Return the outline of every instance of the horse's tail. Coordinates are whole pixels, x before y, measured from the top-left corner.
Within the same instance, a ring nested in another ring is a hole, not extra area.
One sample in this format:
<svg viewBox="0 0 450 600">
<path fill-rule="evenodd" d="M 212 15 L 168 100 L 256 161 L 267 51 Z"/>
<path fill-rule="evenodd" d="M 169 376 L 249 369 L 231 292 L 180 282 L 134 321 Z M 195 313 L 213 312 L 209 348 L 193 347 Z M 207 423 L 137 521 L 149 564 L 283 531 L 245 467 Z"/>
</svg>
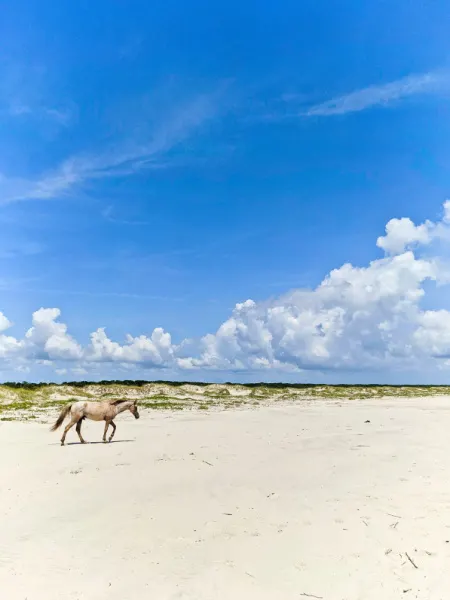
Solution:
<svg viewBox="0 0 450 600">
<path fill-rule="evenodd" d="M 54 432 L 55 431 L 61 426 L 64 420 L 70 411 L 73 404 L 69 404 L 63 408 L 57 420 L 53 426 L 51 427 L 50 431 Z"/>
</svg>

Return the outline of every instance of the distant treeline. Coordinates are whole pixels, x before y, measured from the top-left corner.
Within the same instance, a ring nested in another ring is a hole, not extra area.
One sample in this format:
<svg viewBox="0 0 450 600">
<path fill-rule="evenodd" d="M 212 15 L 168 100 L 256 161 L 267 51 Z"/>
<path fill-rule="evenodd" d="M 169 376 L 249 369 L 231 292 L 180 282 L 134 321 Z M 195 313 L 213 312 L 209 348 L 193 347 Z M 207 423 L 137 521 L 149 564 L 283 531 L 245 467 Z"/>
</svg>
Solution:
<svg viewBox="0 0 450 600">
<path fill-rule="evenodd" d="M 69 386 L 81 388 L 94 385 L 102 386 L 117 385 L 133 387 L 140 387 L 150 384 L 162 384 L 176 387 L 186 385 L 208 386 L 216 382 L 169 381 L 159 380 L 154 381 L 142 380 L 102 380 L 100 381 L 72 381 L 60 383 L 55 383 L 41 382 L 37 383 L 25 382 L 6 382 L 0 385 L 15 389 L 22 389 L 35 390 L 49 386 Z M 321 387 L 346 388 L 365 388 L 369 387 L 378 388 L 388 387 L 393 388 L 400 388 L 404 387 L 413 388 L 439 388 L 450 387 L 447 385 L 437 385 L 381 384 L 323 384 L 301 383 L 285 383 L 281 382 L 275 383 L 244 383 L 240 384 L 227 382 L 222 385 L 241 385 L 248 388 L 255 388 L 262 387 L 274 389 L 287 388 L 307 389 Z"/>
</svg>

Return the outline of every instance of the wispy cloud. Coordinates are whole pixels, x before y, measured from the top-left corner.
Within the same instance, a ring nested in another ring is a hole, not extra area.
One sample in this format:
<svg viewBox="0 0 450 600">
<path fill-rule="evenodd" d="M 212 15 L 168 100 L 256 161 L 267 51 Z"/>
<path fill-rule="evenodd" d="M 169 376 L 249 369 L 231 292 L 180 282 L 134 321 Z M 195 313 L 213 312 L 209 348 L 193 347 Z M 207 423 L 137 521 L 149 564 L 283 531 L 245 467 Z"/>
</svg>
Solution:
<svg viewBox="0 0 450 600">
<path fill-rule="evenodd" d="M 45 121 L 52 122 L 62 127 L 68 127 L 72 122 L 76 111 L 73 106 L 57 107 L 59 108 L 39 105 L 32 106 L 21 102 L 14 101 L 9 103 L 7 106 L 0 109 L 0 116 L 5 116 L 19 118 L 35 119 L 41 121 Z"/>
<path fill-rule="evenodd" d="M 178 146 L 195 134 L 206 123 L 216 117 L 221 107 L 220 99 L 222 90 L 213 93 L 200 95 L 173 111 L 158 123 L 150 135 L 149 140 L 139 144 L 132 140 L 122 140 L 113 147 L 98 152 L 75 155 L 65 160 L 54 170 L 46 173 L 34 180 L 6 177 L 0 173 L 0 204 L 16 201 L 36 199 L 51 199 L 69 194 L 75 188 L 92 181 L 107 178 L 130 175 L 145 169 L 156 169 L 165 168 L 169 165 L 168 154 Z"/>
<path fill-rule="evenodd" d="M 76 111 L 74 107 L 67 107 L 44 107 L 42 110 L 42 114 L 48 119 L 52 120 L 63 127 L 68 127 L 72 122 Z"/>
<path fill-rule="evenodd" d="M 408 76 L 386 84 L 369 86 L 315 105 L 300 114 L 300 116 L 330 116 L 362 111 L 371 107 L 379 105 L 386 105 L 404 98 L 420 94 L 437 94 L 450 89 L 450 77 L 448 73 L 442 71 Z"/>
<path fill-rule="evenodd" d="M 0 119 L 19 119 L 46 124 L 50 123 L 64 128 L 71 125 L 77 113 L 77 107 L 65 98 L 55 98 L 55 92 L 49 89 L 47 69 L 29 64 L 21 64 L 14 62 L 9 63 L 7 59 L 0 64 Z"/>
</svg>

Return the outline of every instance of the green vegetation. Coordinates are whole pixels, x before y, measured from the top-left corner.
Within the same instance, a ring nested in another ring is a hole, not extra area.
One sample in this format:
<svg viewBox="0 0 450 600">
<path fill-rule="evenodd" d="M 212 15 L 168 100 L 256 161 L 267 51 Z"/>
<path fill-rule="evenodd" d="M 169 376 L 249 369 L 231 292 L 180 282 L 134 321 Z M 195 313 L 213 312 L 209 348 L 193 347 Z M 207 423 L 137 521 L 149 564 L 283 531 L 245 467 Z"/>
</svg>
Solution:
<svg viewBox="0 0 450 600">
<path fill-rule="evenodd" d="M 6 410 L 11 411 L 27 410 L 33 407 L 34 406 L 33 402 L 27 402 L 15 401 L 17 402 L 13 402 L 6 404 L 0 404 L 0 413 L 6 411 Z"/>
<path fill-rule="evenodd" d="M 58 388 L 69 387 L 73 388 L 98 387 L 133 387 L 140 388 L 146 386 L 169 386 L 175 388 L 186 386 L 193 386 L 204 387 L 215 386 L 216 391 L 207 390 L 205 394 L 214 393 L 218 395 L 230 395 L 229 387 L 247 388 L 261 394 L 280 389 L 287 390 L 316 390 L 320 389 L 341 390 L 400 390 L 417 391 L 417 395 L 434 391 L 450 390 L 450 385 L 412 385 L 398 384 L 394 385 L 376 384 L 331 384 L 291 383 L 275 382 L 269 383 L 265 382 L 243 383 L 238 384 L 229 382 L 218 384 L 203 381 L 195 382 L 188 381 L 148 380 L 102 380 L 100 381 L 70 381 L 59 384 L 48 382 L 7 382 L 0 384 L 0 388 L 10 388 L 16 390 L 27 390 L 34 391 L 49 388 Z"/>
<path fill-rule="evenodd" d="M 138 406 L 145 408 L 157 410 L 183 410 L 184 406 L 180 403 L 171 401 L 169 399 L 164 401 L 150 402 L 141 402 Z"/>
</svg>

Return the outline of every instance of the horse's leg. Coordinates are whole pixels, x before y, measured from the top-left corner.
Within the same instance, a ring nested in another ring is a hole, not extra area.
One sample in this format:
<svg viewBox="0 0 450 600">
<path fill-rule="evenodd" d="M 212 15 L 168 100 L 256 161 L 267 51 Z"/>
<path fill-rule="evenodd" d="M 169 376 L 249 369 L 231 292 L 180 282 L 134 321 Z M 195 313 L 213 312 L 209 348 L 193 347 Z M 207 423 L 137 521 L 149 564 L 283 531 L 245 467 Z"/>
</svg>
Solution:
<svg viewBox="0 0 450 600">
<path fill-rule="evenodd" d="M 109 438 L 109 441 L 110 443 L 115 434 L 116 429 L 116 425 L 115 425 L 114 421 L 111 421 L 110 423 L 113 428 L 113 431 Z"/>
<path fill-rule="evenodd" d="M 78 420 L 76 427 L 76 431 L 79 437 L 82 444 L 86 443 L 81 434 L 81 427 L 83 419 L 83 416 L 82 418 Z"/>
<path fill-rule="evenodd" d="M 72 416 L 70 421 L 66 427 L 65 427 L 63 435 L 61 439 L 61 445 L 63 446 L 65 442 L 65 440 L 67 433 L 70 429 L 76 423 L 78 419 L 77 418 Z"/>
<path fill-rule="evenodd" d="M 103 438 L 103 442 L 106 442 L 106 437 L 107 431 L 111 422 L 110 420 L 106 420 L 104 432 Z"/>
</svg>

